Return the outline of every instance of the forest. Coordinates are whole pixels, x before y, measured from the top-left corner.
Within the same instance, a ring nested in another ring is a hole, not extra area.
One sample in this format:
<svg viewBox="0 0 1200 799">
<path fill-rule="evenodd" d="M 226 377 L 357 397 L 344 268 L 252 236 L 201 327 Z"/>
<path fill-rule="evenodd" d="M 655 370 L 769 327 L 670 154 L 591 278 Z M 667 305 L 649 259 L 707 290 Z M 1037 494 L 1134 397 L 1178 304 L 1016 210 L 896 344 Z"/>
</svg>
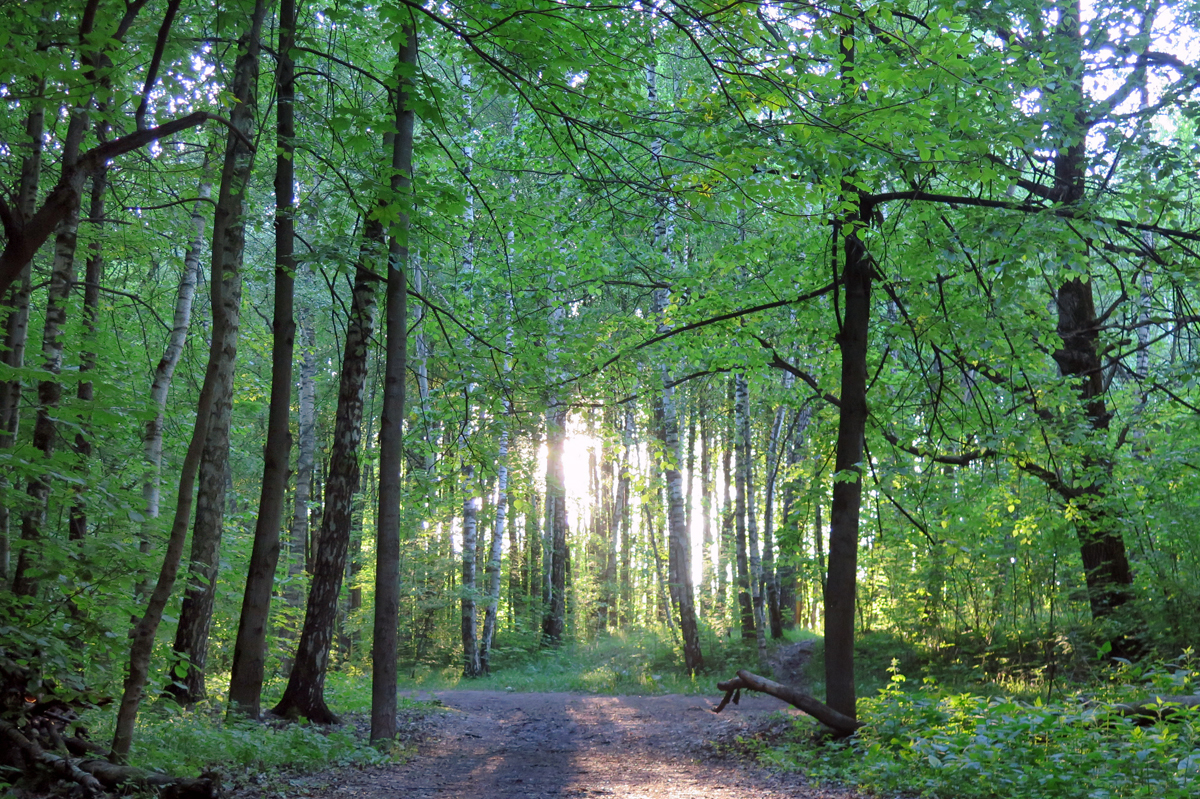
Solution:
<svg viewBox="0 0 1200 799">
<path fill-rule="evenodd" d="M 205 780 L 150 751 L 170 713 L 208 731 L 289 718 L 306 731 L 364 718 L 354 757 L 393 752 L 413 687 L 507 687 L 550 662 L 578 672 L 568 691 L 709 693 L 761 688 L 782 646 L 815 640 L 806 686 L 833 740 L 772 743 L 768 761 L 863 787 L 944 796 L 1191 796 L 1200 780 L 1200 224 L 1200 6 L 1190 0 L 495 0 L 326 0 L 7 0 L 0 4 L 0 325 L 0 787 L 64 780 L 90 796 L 128 784 L 183 791 Z M 963 774 L 1000 773 L 1000 764 L 966 753 L 976 724 L 1035 743 L 1043 788 L 1012 780 L 960 793 Z"/>
</svg>

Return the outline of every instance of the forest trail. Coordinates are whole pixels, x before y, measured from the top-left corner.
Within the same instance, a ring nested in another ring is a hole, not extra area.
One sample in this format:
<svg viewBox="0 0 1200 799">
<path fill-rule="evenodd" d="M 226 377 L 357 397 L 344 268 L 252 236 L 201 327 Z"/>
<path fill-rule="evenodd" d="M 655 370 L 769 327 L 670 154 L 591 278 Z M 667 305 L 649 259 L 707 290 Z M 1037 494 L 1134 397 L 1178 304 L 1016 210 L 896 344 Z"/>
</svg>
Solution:
<svg viewBox="0 0 1200 799">
<path fill-rule="evenodd" d="M 472 691 L 443 691 L 417 696 L 439 699 L 448 710 L 430 720 L 436 725 L 413 760 L 403 765 L 342 774 L 337 784 L 322 795 L 328 799 L 391 798 L 549 799 L 553 797 L 611 797 L 618 799 L 850 799 L 855 795 L 844 790 L 811 787 L 799 775 L 778 775 L 746 762 L 718 756 L 711 741 L 732 742 L 736 735 L 762 726 L 768 713 L 797 711 L 770 696 L 746 696 L 719 715 L 710 712 L 720 697 L 672 695 L 652 696 L 597 696 L 562 693 L 519 693 Z"/>
</svg>

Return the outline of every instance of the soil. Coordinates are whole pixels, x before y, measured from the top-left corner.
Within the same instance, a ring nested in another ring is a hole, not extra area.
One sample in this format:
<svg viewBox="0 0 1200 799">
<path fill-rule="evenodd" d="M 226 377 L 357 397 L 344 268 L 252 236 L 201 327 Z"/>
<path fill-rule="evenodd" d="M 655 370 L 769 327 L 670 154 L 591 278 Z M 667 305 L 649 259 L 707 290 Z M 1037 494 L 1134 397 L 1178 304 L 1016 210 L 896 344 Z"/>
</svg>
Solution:
<svg viewBox="0 0 1200 799">
<path fill-rule="evenodd" d="M 456 690 L 414 695 L 418 698 L 439 700 L 445 710 L 426 720 L 427 729 L 414 757 L 404 765 L 342 772 L 312 795 L 327 799 L 358 799 L 366 797 L 524 799 L 615 797 L 625 799 L 854 799 L 852 791 L 808 785 L 801 775 L 773 773 L 738 755 L 740 738 L 773 736 L 789 726 L 787 716 L 800 712 L 771 696 L 743 695 L 740 703 L 714 715 L 719 696 L 599 696 L 559 693 L 517 693 Z M 785 676 L 791 661 L 776 656 L 776 676 Z M 796 652 L 794 660 L 807 656 Z"/>
</svg>

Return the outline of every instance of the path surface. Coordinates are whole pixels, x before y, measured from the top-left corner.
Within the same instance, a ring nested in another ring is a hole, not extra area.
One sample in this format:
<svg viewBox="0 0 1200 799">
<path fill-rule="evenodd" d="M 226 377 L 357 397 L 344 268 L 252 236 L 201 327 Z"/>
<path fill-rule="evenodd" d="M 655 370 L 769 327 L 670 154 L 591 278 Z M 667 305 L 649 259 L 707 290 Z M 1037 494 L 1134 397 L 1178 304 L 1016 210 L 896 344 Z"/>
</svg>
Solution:
<svg viewBox="0 0 1200 799">
<path fill-rule="evenodd" d="M 739 732 L 762 724 L 764 715 L 791 710 L 786 704 L 765 695 L 747 696 L 718 715 L 711 712 L 717 700 L 702 696 L 605 697 L 558 693 L 527 694 L 473 691 L 435 692 L 448 711 L 430 721 L 438 726 L 419 748 L 419 754 L 406 765 L 346 773 L 323 795 L 327 799 L 441 799 L 530 799 L 610 797 L 624 799 L 852 799 L 850 792 L 810 787 L 797 775 L 778 775 L 739 760 L 714 756 L 713 740 L 732 741 Z"/>
</svg>

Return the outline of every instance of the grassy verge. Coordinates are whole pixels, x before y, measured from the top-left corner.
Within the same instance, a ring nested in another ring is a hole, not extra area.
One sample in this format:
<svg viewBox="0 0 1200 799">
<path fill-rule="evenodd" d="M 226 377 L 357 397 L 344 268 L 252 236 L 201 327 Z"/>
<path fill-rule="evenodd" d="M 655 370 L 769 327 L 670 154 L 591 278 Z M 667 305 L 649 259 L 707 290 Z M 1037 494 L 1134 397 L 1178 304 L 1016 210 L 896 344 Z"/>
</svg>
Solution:
<svg viewBox="0 0 1200 799">
<path fill-rule="evenodd" d="M 853 740 L 819 743 L 813 723 L 801 720 L 784 740 L 756 744 L 760 760 L 819 779 L 852 784 L 867 791 L 962 799 L 1127 799 L 1134 797 L 1188 798 L 1200 795 L 1200 711 L 1177 712 L 1170 720 L 1141 725 L 1106 709 L 1110 702 L 1143 700 L 1154 693 L 1191 694 L 1200 686 L 1196 666 L 1188 652 L 1179 661 L 1146 668 L 1128 666 L 1111 673 L 1109 683 L 1094 686 L 1089 697 L 1076 691 L 1049 702 L 970 692 L 944 687 L 930 676 L 920 687 L 909 687 L 899 668 L 894 666 L 887 686 L 859 700 L 859 718 L 868 724 Z"/>
<path fill-rule="evenodd" d="M 411 755 L 412 745 L 404 738 L 383 749 L 371 746 L 367 739 L 368 727 L 361 709 L 369 707 L 369 684 L 351 679 L 335 679 L 329 695 L 338 699 L 337 706 L 346 723 L 334 727 L 281 721 L 265 723 L 225 718 L 223 705 L 218 702 L 205 703 L 193 709 L 184 709 L 166 700 L 148 706 L 140 715 L 129 762 L 146 770 L 186 777 L 204 773 L 217 774 L 236 795 L 294 795 L 298 778 L 341 767 L 359 767 L 401 762 Z M 80 720 L 95 740 L 104 741 L 112 736 L 113 713 L 92 710 Z M 411 730 L 436 710 L 432 704 L 401 698 L 399 712 L 403 724 Z"/>
</svg>

